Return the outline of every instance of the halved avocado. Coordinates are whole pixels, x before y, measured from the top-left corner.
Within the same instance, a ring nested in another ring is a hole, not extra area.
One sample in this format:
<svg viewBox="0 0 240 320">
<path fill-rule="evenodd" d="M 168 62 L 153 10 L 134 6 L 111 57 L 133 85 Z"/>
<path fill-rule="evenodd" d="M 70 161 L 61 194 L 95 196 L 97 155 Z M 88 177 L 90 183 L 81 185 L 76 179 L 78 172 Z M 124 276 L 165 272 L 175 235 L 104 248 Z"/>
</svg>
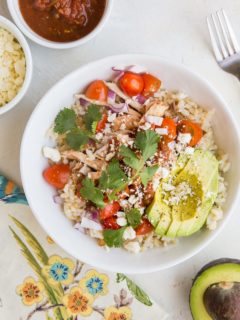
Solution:
<svg viewBox="0 0 240 320">
<path fill-rule="evenodd" d="M 193 283 L 190 294 L 190 305 L 192 316 L 194 320 L 240 320 L 240 260 L 224 258 L 214 261 L 202 268 L 194 280 Z"/>
</svg>

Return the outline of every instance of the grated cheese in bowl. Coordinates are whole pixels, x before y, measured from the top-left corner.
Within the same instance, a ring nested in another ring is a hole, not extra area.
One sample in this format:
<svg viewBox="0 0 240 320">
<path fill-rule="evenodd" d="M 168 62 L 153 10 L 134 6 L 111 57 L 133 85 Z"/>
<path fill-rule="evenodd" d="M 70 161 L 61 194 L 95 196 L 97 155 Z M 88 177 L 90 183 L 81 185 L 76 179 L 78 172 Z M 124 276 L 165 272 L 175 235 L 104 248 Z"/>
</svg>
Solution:
<svg viewBox="0 0 240 320">
<path fill-rule="evenodd" d="M 20 90 L 23 85 L 25 79 L 26 71 L 26 64 L 25 55 L 23 50 L 20 44 L 13 34 L 4 28 L 0 27 L 0 107 L 4 106 L 8 103 L 13 100 Z"/>
</svg>

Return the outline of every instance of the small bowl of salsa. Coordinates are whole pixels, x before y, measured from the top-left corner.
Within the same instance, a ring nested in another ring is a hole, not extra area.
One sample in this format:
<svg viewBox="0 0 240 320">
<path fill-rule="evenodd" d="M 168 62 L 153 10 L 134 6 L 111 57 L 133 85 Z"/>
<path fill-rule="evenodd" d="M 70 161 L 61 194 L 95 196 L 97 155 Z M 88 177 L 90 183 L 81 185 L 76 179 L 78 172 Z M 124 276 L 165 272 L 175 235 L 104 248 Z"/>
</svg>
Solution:
<svg viewBox="0 0 240 320">
<path fill-rule="evenodd" d="M 103 27 L 109 16 L 112 6 L 113 0 L 7 0 L 9 10 L 14 21 L 24 34 L 33 41 L 46 47 L 57 49 L 65 49 L 78 46 L 88 41 L 98 34 L 98 33 Z"/>
</svg>

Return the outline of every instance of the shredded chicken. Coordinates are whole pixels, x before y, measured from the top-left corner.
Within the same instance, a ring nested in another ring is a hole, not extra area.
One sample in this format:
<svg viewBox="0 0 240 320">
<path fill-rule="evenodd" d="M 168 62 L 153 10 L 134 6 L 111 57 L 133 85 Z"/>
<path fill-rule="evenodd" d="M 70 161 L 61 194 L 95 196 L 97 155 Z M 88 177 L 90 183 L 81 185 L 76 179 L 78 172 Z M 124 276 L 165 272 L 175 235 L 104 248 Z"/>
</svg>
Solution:
<svg viewBox="0 0 240 320">
<path fill-rule="evenodd" d="M 70 150 L 62 152 L 64 153 L 61 154 L 68 159 L 76 160 L 80 161 L 85 164 L 94 169 L 98 171 L 101 170 L 105 169 L 106 165 L 106 161 L 95 159 L 97 160 L 91 160 L 83 153 L 79 151 Z"/>
<path fill-rule="evenodd" d="M 138 127 L 139 126 L 140 116 L 130 115 L 125 115 L 117 117 L 114 121 L 113 128 L 115 131 L 126 130 L 131 130 Z"/>
<path fill-rule="evenodd" d="M 155 100 L 150 101 L 150 103 L 146 105 L 146 111 L 145 116 L 149 116 L 147 115 L 162 117 L 165 113 L 167 109 L 168 111 L 169 106 L 165 105 L 158 99 L 153 99 Z"/>
</svg>

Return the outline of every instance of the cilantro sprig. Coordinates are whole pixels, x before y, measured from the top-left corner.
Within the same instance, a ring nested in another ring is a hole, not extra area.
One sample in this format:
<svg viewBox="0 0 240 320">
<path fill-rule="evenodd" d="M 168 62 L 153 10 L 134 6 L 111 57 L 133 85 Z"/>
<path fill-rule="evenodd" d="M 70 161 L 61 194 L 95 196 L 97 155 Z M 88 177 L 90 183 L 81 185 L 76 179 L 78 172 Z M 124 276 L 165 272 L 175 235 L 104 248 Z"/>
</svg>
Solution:
<svg viewBox="0 0 240 320">
<path fill-rule="evenodd" d="M 91 179 L 87 178 L 85 178 L 82 182 L 82 186 L 80 190 L 80 193 L 82 196 L 84 198 L 91 201 L 92 202 L 98 207 L 102 208 L 105 206 L 103 193 L 96 187 L 95 187 L 94 183 Z"/>
<path fill-rule="evenodd" d="M 84 145 L 88 143 L 90 138 L 93 138 L 93 136 L 96 132 L 97 123 L 101 120 L 102 116 L 99 105 L 90 104 L 83 118 L 85 129 L 83 130 L 78 127 L 77 122 L 77 115 L 73 109 L 65 108 L 59 112 L 55 119 L 54 132 L 61 134 L 66 134 L 66 142 L 72 149 L 76 150 L 80 150 Z"/>
<path fill-rule="evenodd" d="M 135 208 L 130 209 L 128 212 L 126 212 L 127 223 L 128 221 L 129 225 L 133 227 L 133 228 L 137 228 L 141 223 L 141 219 L 142 217 L 140 212 L 139 209 Z"/>
<path fill-rule="evenodd" d="M 108 247 L 121 247 L 123 244 L 123 236 L 124 232 L 126 229 L 126 227 L 123 227 L 117 230 L 107 229 L 103 231 L 103 234 L 104 240 Z"/>
</svg>

